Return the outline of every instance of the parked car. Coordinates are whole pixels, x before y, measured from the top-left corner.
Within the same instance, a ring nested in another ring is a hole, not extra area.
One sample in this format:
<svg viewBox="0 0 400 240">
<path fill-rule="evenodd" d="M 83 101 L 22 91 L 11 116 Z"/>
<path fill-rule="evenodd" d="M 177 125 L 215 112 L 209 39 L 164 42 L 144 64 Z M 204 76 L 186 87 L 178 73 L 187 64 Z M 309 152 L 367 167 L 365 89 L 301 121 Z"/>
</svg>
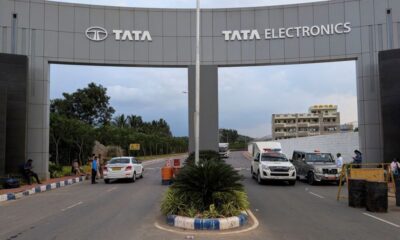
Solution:
<svg viewBox="0 0 400 240">
<path fill-rule="evenodd" d="M 109 180 L 120 179 L 128 179 L 132 182 L 136 181 L 137 177 L 143 178 L 144 169 L 143 166 L 140 161 L 137 160 L 133 157 L 115 157 L 117 158 L 112 158 L 105 166 L 103 170 L 104 178 L 105 183 L 107 184 L 111 181 Z"/>
<path fill-rule="evenodd" d="M 299 151 L 293 151 L 292 162 L 296 168 L 298 178 L 301 180 L 306 180 L 311 186 L 316 182 L 333 182 L 339 185 L 339 180 L 341 169 L 336 166 L 334 159 L 330 153 L 322 153 L 317 151 L 313 152 Z"/>
<path fill-rule="evenodd" d="M 285 155 L 281 153 L 268 150 L 263 150 L 255 153 L 255 155 L 252 160 L 251 171 L 252 177 L 256 179 L 259 184 L 262 184 L 264 181 L 269 180 L 286 181 L 291 185 L 295 185 L 296 181 L 296 172 L 295 168 L 291 162 L 287 159 Z"/>
</svg>

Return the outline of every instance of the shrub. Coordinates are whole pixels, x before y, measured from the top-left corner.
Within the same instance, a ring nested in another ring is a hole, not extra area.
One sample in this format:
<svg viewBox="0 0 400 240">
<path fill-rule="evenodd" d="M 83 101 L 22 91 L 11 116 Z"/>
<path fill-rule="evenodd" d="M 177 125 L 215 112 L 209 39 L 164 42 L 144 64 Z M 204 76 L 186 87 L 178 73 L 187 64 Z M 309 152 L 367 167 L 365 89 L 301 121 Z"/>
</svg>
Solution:
<svg viewBox="0 0 400 240">
<path fill-rule="evenodd" d="M 222 160 L 218 152 L 210 150 L 203 150 L 199 152 L 199 162 L 208 161 L 210 160 L 215 161 L 222 161 Z M 185 164 L 188 165 L 194 165 L 195 159 L 195 154 L 193 151 L 185 161 Z"/>
<path fill-rule="evenodd" d="M 56 165 L 55 163 L 51 162 L 49 163 L 49 167 L 50 177 L 53 178 L 58 178 L 62 176 L 62 172 L 63 170 L 61 165 Z"/>
<path fill-rule="evenodd" d="M 243 189 L 243 185 L 241 184 L 242 176 L 230 165 L 221 160 L 217 152 L 209 152 L 201 155 L 201 160 L 199 165 L 197 166 L 187 161 L 189 163 L 183 167 L 177 176 L 174 183 L 166 193 L 161 205 L 161 210 L 163 214 L 173 214 L 191 217 L 193 216 L 210 218 L 235 216 L 249 207 L 247 196 Z"/>
</svg>

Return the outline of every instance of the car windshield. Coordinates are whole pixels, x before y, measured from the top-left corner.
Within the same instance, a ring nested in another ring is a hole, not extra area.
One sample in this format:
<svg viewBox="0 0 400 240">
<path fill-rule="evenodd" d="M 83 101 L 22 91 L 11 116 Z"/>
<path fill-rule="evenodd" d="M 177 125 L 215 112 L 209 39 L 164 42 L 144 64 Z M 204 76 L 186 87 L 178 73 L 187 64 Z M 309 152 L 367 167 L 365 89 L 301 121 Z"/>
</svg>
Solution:
<svg viewBox="0 0 400 240">
<path fill-rule="evenodd" d="M 219 152 L 225 152 L 229 149 L 227 147 L 219 147 Z"/>
<path fill-rule="evenodd" d="M 113 160 L 112 158 L 109 162 L 109 164 L 127 164 L 131 161 L 130 160 L 129 158 L 114 158 Z"/>
<path fill-rule="evenodd" d="M 263 155 L 261 159 L 261 161 L 278 162 L 287 162 L 288 160 L 287 158 L 279 154 L 280 155 Z"/>
<path fill-rule="evenodd" d="M 333 162 L 331 155 L 332 154 L 326 153 L 310 153 L 306 154 L 306 161 L 309 162 Z"/>
</svg>

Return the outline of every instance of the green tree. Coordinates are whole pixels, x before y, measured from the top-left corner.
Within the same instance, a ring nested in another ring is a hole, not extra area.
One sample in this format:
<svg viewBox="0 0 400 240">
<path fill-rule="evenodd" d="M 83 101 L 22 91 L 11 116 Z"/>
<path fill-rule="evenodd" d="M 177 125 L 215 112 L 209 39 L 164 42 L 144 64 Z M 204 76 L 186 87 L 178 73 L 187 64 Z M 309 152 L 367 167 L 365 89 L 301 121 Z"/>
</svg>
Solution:
<svg viewBox="0 0 400 240">
<path fill-rule="evenodd" d="M 120 114 L 122 115 L 118 115 L 115 117 L 114 118 L 113 122 L 112 122 L 114 126 L 116 126 L 118 128 L 123 128 L 128 127 L 128 123 L 127 125 L 128 120 L 125 116 L 124 114 Z"/>
<path fill-rule="evenodd" d="M 109 124 L 111 120 L 112 116 L 115 111 L 109 104 L 110 97 L 106 94 L 108 90 L 101 85 L 96 85 L 95 83 L 91 83 L 85 88 L 79 89 L 75 92 L 71 94 L 67 93 L 63 93 L 63 99 L 55 99 L 51 101 L 51 107 L 50 105 L 51 112 L 60 114 L 70 118 L 78 119 L 88 124 L 97 126 L 102 125 Z"/>
<path fill-rule="evenodd" d="M 239 136 L 237 130 L 231 129 L 221 129 L 219 130 L 220 136 L 220 142 L 232 143 L 236 142 Z"/>
<path fill-rule="evenodd" d="M 69 131 L 69 127 L 68 120 L 66 117 L 55 113 L 51 113 L 50 116 L 50 138 L 55 149 L 55 162 L 58 166 L 59 164 L 59 152 L 60 144 L 68 138 Z"/>
<path fill-rule="evenodd" d="M 95 132 L 92 126 L 79 120 L 71 119 L 70 140 L 77 148 L 78 150 L 78 159 L 81 164 L 83 161 L 83 157 L 84 155 L 88 156 L 91 152 L 94 145 L 94 142 L 96 138 L 95 136 Z"/>
</svg>

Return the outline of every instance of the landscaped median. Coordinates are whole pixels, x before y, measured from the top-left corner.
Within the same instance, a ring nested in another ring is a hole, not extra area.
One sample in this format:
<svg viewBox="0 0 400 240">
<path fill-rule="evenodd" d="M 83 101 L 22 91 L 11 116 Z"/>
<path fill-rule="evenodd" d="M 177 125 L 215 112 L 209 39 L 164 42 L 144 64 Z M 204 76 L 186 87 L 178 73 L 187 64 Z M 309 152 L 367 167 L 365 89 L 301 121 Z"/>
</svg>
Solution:
<svg viewBox="0 0 400 240">
<path fill-rule="evenodd" d="M 243 226 L 248 223 L 248 216 L 246 212 L 242 212 L 239 216 L 230 217 L 226 218 L 206 219 L 200 218 L 192 218 L 173 215 L 167 215 L 167 223 L 168 225 L 184 229 L 193 230 L 225 230 L 239 227 Z"/>
<path fill-rule="evenodd" d="M 200 160 L 198 164 L 194 164 L 194 157 L 192 153 L 187 160 L 185 165 L 176 176 L 174 182 L 168 189 L 165 194 L 161 204 L 161 211 L 166 218 L 167 225 L 178 228 L 188 230 L 224 230 L 236 228 L 246 225 L 249 221 L 249 215 L 246 211 L 249 207 L 249 203 L 247 195 L 241 182 L 243 178 L 233 167 L 220 158 L 218 152 L 210 151 L 205 151 L 200 153 Z"/>
<path fill-rule="evenodd" d="M 76 177 L 70 177 L 59 179 L 53 179 L 48 182 L 48 183 L 32 186 L 28 186 L 26 185 L 16 189 L 8 189 L 0 190 L 0 202 L 2 202 L 14 200 L 19 199 L 23 197 L 28 196 L 39 193 L 44 192 L 63 187 L 69 185 L 84 181 L 86 178 L 86 176 L 78 176 Z"/>
</svg>

